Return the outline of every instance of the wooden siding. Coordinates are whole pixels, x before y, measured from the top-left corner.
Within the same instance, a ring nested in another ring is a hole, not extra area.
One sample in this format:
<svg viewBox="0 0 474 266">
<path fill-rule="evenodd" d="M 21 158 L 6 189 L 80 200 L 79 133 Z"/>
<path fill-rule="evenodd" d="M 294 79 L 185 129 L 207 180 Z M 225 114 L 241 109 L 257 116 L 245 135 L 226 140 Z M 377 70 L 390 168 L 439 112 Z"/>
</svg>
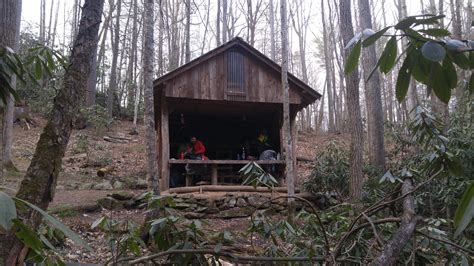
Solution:
<svg viewBox="0 0 474 266">
<path fill-rule="evenodd" d="M 239 101 L 277 103 L 281 103 L 281 84 L 280 75 L 274 71 L 266 67 L 256 59 L 241 51 L 244 56 L 245 97 L 234 97 L 228 95 L 227 84 L 227 52 L 219 54 L 212 58 L 172 78 L 166 82 L 166 97 L 210 100 L 227 101 Z M 302 104 L 301 96 L 294 85 L 290 84 L 290 104 Z"/>
</svg>

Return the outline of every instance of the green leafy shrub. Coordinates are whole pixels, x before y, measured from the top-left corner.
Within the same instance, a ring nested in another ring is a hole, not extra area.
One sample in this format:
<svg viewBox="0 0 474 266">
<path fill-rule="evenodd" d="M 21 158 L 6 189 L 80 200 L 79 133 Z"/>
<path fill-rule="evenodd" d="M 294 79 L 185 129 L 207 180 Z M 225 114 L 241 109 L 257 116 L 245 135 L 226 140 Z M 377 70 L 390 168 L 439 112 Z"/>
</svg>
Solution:
<svg viewBox="0 0 474 266">
<path fill-rule="evenodd" d="M 86 123 L 92 127 L 100 133 L 103 133 L 104 131 L 109 129 L 113 122 L 113 120 L 109 119 L 108 116 L 106 108 L 103 107 L 99 105 L 94 105 L 94 106 L 83 108 L 80 111 L 81 116 L 85 119 Z"/>
<path fill-rule="evenodd" d="M 78 154 L 81 153 L 87 153 L 89 150 L 90 143 L 89 142 L 89 138 L 87 135 L 83 134 L 78 134 L 77 139 L 77 140 L 74 145 L 74 153 Z"/>
<path fill-rule="evenodd" d="M 336 140 L 330 140 L 321 150 L 316 156 L 310 178 L 303 183 L 304 190 L 315 194 L 323 192 L 335 193 L 340 197 L 346 196 L 348 194 L 349 186 L 348 182 L 349 160 L 349 153 L 347 149 Z M 363 170 L 366 175 L 371 176 L 375 174 L 375 168 L 371 167 L 368 165 L 364 165 Z"/>
</svg>

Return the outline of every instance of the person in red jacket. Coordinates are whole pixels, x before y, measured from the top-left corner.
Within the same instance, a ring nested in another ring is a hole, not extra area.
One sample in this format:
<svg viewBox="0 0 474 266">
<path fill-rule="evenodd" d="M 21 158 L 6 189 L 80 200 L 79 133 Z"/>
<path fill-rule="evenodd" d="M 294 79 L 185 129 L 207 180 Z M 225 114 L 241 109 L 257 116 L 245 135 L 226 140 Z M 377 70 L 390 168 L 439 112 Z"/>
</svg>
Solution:
<svg viewBox="0 0 474 266">
<path fill-rule="evenodd" d="M 184 155 L 185 159 L 198 160 L 209 160 L 204 154 L 206 150 L 205 145 L 194 136 L 190 137 L 190 142 Z M 206 171 L 206 165 L 186 164 L 185 169 L 187 174 L 193 176 L 193 184 L 195 185 L 202 181 L 202 176 Z"/>
<path fill-rule="evenodd" d="M 193 135 L 190 139 L 190 143 L 188 145 L 187 150 L 185 154 L 185 158 L 190 159 L 203 160 L 207 158 L 204 154 L 206 150 L 206 149 L 203 143 L 194 136 Z"/>
</svg>

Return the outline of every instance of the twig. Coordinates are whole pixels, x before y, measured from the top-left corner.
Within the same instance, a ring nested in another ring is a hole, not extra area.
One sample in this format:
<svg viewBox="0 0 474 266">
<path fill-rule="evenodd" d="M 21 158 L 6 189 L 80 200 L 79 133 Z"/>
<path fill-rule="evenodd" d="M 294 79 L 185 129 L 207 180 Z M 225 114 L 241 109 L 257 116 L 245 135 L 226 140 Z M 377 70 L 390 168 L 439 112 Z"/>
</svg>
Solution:
<svg viewBox="0 0 474 266">
<path fill-rule="evenodd" d="M 427 238 L 440 242 L 447 244 L 452 246 L 469 254 L 470 256 L 474 256 L 474 251 L 461 246 L 448 240 L 443 239 L 431 236 L 422 232 L 418 230 L 416 232 L 421 235 L 422 235 Z"/>
<path fill-rule="evenodd" d="M 352 235 L 362 229 L 370 226 L 370 224 L 368 223 L 364 223 L 354 228 L 344 235 L 341 239 L 336 247 L 334 252 L 334 256 L 335 258 L 340 255 L 340 253 L 342 249 L 342 244 Z M 401 219 L 397 217 L 389 217 L 391 218 L 386 218 L 378 220 L 373 221 L 373 224 L 393 223 L 402 221 L 401 220 Z"/>
<path fill-rule="evenodd" d="M 373 232 L 374 235 L 379 246 L 382 247 L 383 245 L 383 243 L 379 235 L 378 234 L 375 226 L 371 219 L 363 212 L 362 214 L 367 221 L 368 221 L 372 228 Z"/>
</svg>

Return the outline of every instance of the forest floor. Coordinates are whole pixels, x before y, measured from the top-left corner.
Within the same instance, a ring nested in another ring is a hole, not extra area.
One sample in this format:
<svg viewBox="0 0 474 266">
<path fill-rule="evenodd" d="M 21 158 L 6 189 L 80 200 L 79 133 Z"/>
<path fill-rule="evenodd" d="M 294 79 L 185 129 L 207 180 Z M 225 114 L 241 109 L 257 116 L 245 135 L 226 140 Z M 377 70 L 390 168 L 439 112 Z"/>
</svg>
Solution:
<svg viewBox="0 0 474 266">
<path fill-rule="evenodd" d="M 93 254 L 77 249 L 68 239 L 64 245 L 63 250 L 66 259 L 70 261 L 79 261 L 93 263 L 103 263 L 110 255 L 103 233 L 90 229 L 91 224 L 97 219 L 104 216 L 120 220 L 130 220 L 139 224 L 143 222 L 145 217 L 144 210 L 119 210 L 113 211 L 102 209 L 92 212 L 67 211 L 76 207 L 96 204 L 98 200 L 118 191 L 126 191 L 138 195 L 146 190 L 145 171 L 146 158 L 143 127 L 139 126 L 138 130 L 139 134 L 134 136 L 128 134 L 132 127 L 132 123 L 128 121 L 116 121 L 108 130 L 98 131 L 93 129 L 75 130 L 72 135 L 63 162 L 63 167 L 59 178 L 54 200 L 50 205 L 50 210 L 64 223 L 83 236 L 95 250 Z M 44 118 L 34 117 L 37 125 L 28 130 L 18 124 L 14 124 L 13 160 L 18 171 L 8 171 L 0 181 L 0 185 L 14 189 L 18 188 L 32 158 L 38 140 L 45 123 Z M 341 134 L 298 134 L 297 145 L 297 158 L 314 159 L 318 150 L 322 150 L 329 140 L 337 139 L 343 145 L 348 145 L 348 136 Z M 240 235 L 250 222 L 249 218 L 237 218 L 233 219 L 212 219 L 212 229 L 208 226 L 204 226 L 205 230 L 216 232 L 227 230 Z M 312 162 L 298 162 L 297 188 L 307 179 L 311 172 Z M 110 136 L 128 139 L 125 143 L 112 143 L 104 140 L 103 136 Z M 250 247 L 250 241 L 241 236 L 239 240 L 241 248 Z M 106 169 L 105 175 L 98 176 L 97 171 Z"/>
</svg>

